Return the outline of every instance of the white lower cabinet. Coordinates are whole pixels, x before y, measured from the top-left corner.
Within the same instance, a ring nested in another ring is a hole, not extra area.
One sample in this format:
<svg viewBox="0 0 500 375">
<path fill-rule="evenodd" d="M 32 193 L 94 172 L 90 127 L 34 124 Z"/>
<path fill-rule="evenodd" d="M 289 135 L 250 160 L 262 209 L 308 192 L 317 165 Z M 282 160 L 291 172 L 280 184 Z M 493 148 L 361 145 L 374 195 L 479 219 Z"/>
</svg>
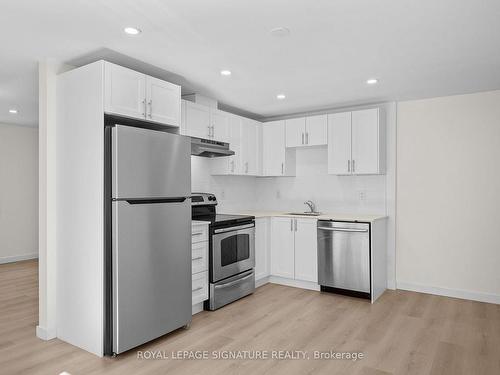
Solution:
<svg viewBox="0 0 500 375">
<path fill-rule="evenodd" d="M 295 240 L 295 273 L 294 275 L 295 279 L 304 281 L 317 282 L 318 278 L 317 263 L 317 221 L 313 219 L 295 219 L 296 223 Z"/>
<path fill-rule="evenodd" d="M 264 278 L 269 276 L 270 272 L 269 245 L 269 218 L 256 218 L 255 221 L 255 280 L 258 281 Z"/>
<path fill-rule="evenodd" d="M 316 220 L 312 219 L 273 217 L 271 220 L 271 275 L 296 280 L 313 282 L 317 282 L 317 245 Z"/>
<path fill-rule="evenodd" d="M 194 221 L 192 224 L 192 305 L 197 305 L 208 299 L 208 261 L 209 257 L 208 252 L 209 245 L 208 240 L 208 230 L 209 222 L 198 222 Z"/>
</svg>

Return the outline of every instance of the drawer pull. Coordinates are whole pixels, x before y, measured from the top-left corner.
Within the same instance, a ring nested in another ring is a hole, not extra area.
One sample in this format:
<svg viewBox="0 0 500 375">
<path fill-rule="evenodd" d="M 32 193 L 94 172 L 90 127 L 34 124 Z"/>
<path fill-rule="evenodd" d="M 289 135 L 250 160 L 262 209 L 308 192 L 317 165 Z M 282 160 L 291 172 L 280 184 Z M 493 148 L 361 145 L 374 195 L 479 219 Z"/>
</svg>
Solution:
<svg viewBox="0 0 500 375">
<path fill-rule="evenodd" d="M 192 236 L 196 236 L 204 234 L 204 232 L 195 232 L 197 233 L 192 233 Z"/>
<path fill-rule="evenodd" d="M 195 292 L 203 289 L 203 287 L 200 287 L 193 289 L 192 292 Z"/>
<path fill-rule="evenodd" d="M 203 256 L 199 256 L 199 257 L 192 258 L 193 261 L 203 259 L 204 257 Z"/>
</svg>

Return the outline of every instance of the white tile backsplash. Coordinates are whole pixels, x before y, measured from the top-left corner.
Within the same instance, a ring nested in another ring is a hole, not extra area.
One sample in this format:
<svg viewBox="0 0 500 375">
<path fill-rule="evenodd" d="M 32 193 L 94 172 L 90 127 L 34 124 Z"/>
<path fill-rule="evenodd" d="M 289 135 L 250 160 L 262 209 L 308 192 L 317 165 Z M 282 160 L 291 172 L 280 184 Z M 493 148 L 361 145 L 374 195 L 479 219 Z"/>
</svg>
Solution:
<svg viewBox="0 0 500 375">
<path fill-rule="evenodd" d="M 316 147 L 314 148 L 298 148 L 296 152 L 296 177 L 259 177 L 237 176 L 210 176 L 210 158 L 192 157 L 192 181 L 193 191 L 203 191 L 215 193 L 219 202 L 218 211 L 257 210 L 304 211 L 307 207 L 302 203 L 307 199 L 315 202 L 318 210 L 325 212 L 375 214 L 386 214 L 386 179 L 384 175 L 362 176 L 339 176 L 327 174 L 327 147 Z"/>
</svg>

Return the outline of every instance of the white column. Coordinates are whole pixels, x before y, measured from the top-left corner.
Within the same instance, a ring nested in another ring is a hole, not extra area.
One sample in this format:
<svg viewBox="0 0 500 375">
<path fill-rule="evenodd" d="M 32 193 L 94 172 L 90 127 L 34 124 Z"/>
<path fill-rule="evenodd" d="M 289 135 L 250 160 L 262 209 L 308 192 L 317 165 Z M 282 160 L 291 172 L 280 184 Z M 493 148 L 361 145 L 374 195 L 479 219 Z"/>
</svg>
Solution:
<svg viewBox="0 0 500 375">
<path fill-rule="evenodd" d="M 41 61 L 38 66 L 39 78 L 39 322 L 36 328 L 36 335 L 43 340 L 48 340 L 56 337 L 56 78 L 58 73 L 63 70 L 63 65 L 50 61 Z"/>
</svg>

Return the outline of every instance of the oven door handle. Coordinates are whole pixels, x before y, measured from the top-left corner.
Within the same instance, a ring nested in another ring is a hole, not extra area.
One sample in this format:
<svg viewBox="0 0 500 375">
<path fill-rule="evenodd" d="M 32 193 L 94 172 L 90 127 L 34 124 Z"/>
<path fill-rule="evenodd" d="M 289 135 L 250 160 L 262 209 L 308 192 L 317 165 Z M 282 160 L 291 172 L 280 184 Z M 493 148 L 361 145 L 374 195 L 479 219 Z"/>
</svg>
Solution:
<svg viewBox="0 0 500 375">
<path fill-rule="evenodd" d="M 253 275 L 253 271 L 251 271 L 248 275 L 238 279 L 224 284 L 216 285 L 213 287 L 216 289 L 218 289 L 230 287 L 239 283 L 244 280 L 251 278 Z"/>
<path fill-rule="evenodd" d="M 255 225 L 254 223 L 250 224 L 238 226 L 234 226 L 229 228 L 223 228 L 214 230 L 215 235 L 216 234 L 228 232 L 232 231 L 236 231 L 242 229 L 252 228 L 256 226 Z"/>
</svg>

